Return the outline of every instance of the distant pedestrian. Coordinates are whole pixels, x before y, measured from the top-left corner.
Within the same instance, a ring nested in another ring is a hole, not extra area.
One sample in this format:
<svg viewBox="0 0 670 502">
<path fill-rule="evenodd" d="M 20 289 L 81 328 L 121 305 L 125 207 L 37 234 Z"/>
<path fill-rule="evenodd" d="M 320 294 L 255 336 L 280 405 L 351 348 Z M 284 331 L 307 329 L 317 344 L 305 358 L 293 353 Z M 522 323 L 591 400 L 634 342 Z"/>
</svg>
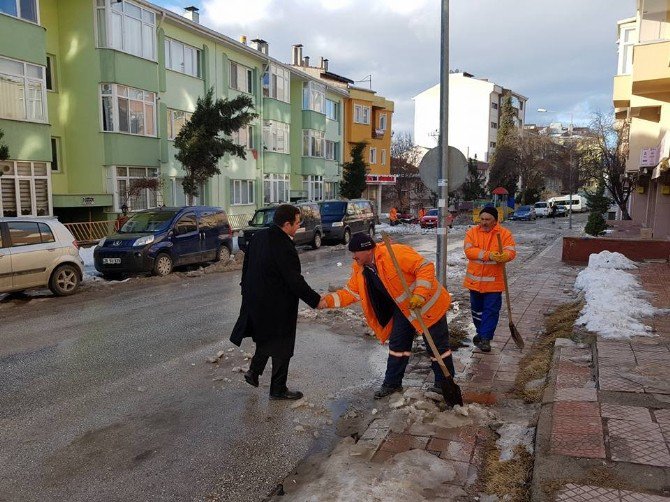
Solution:
<svg viewBox="0 0 670 502">
<path fill-rule="evenodd" d="M 251 386 L 259 387 L 259 377 L 263 372 L 269 358 L 272 357 L 272 373 L 270 391 L 270 399 L 299 399 L 304 396 L 300 391 L 289 391 L 286 385 L 290 360 L 294 353 L 299 299 L 315 309 L 321 302 L 321 296 L 307 284 L 301 273 L 301 264 L 292 239 L 300 226 L 300 210 L 291 204 L 282 204 L 274 212 L 273 225 L 258 231 L 248 243 L 244 258 L 241 283 L 242 293 L 242 304 L 239 316 L 230 338 L 231 342 L 239 346 L 245 337 L 251 337 L 256 344 L 256 349 L 248 370 L 244 377 Z"/>
<path fill-rule="evenodd" d="M 464 242 L 464 251 L 468 261 L 467 269 L 463 284 L 470 292 L 472 318 L 477 334 L 473 339 L 474 344 L 483 352 L 491 352 L 490 342 L 493 338 L 498 323 L 500 310 L 502 305 L 502 294 L 504 290 L 503 271 L 502 264 L 514 259 L 516 255 L 514 239 L 510 231 L 499 225 L 497 208 L 485 207 L 479 212 L 480 224 L 467 230 Z M 497 235 L 501 236 L 503 249 L 500 253 Z"/>
<path fill-rule="evenodd" d="M 392 207 L 390 210 L 389 215 L 389 221 L 391 226 L 394 226 L 398 224 L 398 211 L 396 207 Z"/>
<path fill-rule="evenodd" d="M 424 207 L 421 207 L 418 212 L 418 219 L 420 220 L 426 215 L 426 211 Z"/>
<path fill-rule="evenodd" d="M 122 214 L 118 215 L 114 223 L 114 229 L 118 232 L 121 228 L 128 220 L 129 219 L 128 212 L 128 206 L 124 203 L 121 207 Z"/>
</svg>

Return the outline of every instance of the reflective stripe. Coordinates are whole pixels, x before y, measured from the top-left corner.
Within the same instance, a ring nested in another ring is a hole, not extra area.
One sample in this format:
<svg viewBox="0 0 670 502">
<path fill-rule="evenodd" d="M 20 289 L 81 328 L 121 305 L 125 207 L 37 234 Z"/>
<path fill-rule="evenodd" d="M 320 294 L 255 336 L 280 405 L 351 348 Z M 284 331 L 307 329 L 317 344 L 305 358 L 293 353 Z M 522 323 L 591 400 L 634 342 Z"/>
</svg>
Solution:
<svg viewBox="0 0 670 502">
<path fill-rule="evenodd" d="M 403 292 L 402 294 L 395 298 L 395 300 L 397 303 L 401 303 L 402 302 L 409 297 Z M 414 282 L 408 286 L 408 288 L 411 292 L 414 289 L 417 283 L 415 282 Z"/>
<path fill-rule="evenodd" d="M 471 260 L 472 262 L 480 264 L 489 265 L 494 265 L 498 263 L 494 261 L 475 260 Z"/>
<path fill-rule="evenodd" d="M 468 242 L 464 244 L 464 249 L 468 249 L 472 247 L 474 247 L 474 245 L 473 244 Z"/>
<path fill-rule="evenodd" d="M 485 256 L 486 252 L 487 251 L 481 250 L 478 255 L 478 259 L 481 260 L 483 260 Z"/>
<path fill-rule="evenodd" d="M 422 279 L 417 279 L 416 284 L 418 286 L 422 286 L 428 288 L 429 288 L 433 285 L 432 284 L 430 281 Z"/>
<path fill-rule="evenodd" d="M 452 355 L 452 351 L 449 349 L 442 354 L 441 353 L 441 358 L 444 359 Z M 431 357 L 432 362 L 433 361 L 437 361 L 438 360 L 434 357 Z"/>
<path fill-rule="evenodd" d="M 438 300 L 440 296 L 440 290 L 438 289 L 423 307 L 421 310 L 421 314 L 423 314 L 427 312 Z M 416 319 L 416 316 L 413 311 L 409 314 L 408 320 L 411 322 Z"/>
<path fill-rule="evenodd" d="M 360 302 L 361 298 L 358 294 L 354 292 L 347 286 L 345 286 L 344 289 L 346 291 L 352 295 L 358 302 L 359 300 Z"/>
<path fill-rule="evenodd" d="M 502 249 L 506 250 L 510 250 L 515 251 L 515 247 L 513 246 L 506 246 Z"/>
<path fill-rule="evenodd" d="M 334 307 L 337 308 L 341 307 L 341 301 L 338 293 L 332 293 L 332 297 L 334 302 Z"/>
<path fill-rule="evenodd" d="M 494 282 L 496 279 L 496 277 L 486 277 L 488 276 L 483 277 L 479 277 L 472 275 L 474 274 L 466 273 L 466 277 L 474 281 L 479 282 Z"/>
<path fill-rule="evenodd" d="M 417 270 L 427 266 L 431 265 L 431 262 L 424 260 L 417 268 Z"/>
<path fill-rule="evenodd" d="M 397 352 L 389 349 L 389 355 L 396 357 L 407 357 L 411 356 L 411 352 L 407 351 L 403 352 Z"/>
</svg>

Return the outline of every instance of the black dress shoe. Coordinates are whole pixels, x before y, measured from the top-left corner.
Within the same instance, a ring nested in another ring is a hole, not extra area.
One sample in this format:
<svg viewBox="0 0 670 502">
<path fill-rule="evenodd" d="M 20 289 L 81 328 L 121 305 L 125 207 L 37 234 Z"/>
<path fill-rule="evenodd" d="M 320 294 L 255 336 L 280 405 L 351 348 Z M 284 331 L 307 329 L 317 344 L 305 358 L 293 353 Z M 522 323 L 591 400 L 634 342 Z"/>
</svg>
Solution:
<svg viewBox="0 0 670 502">
<path fill-rule="evenodd" d="M 298 400 L 303 398 L 303 393 L 299 391 L 293 391 L 287 390 L 281 393 L 270 393 L 270 400 Z"/>
<path fill-rule="evenodd" d="M 374 399 L 380 399 L 387 396 L 400 391 L 402 390 L 402 386 L 394 387 L 383 385 L 382 385 L 379 390 L 376 391 L 374 395 Z"/>
<path fill-rule="evenodd" d="M 255 387 L 259 387 L 259 375 L 249 370 L 244 374 L 244 378 L 247 383 Z"/>
</svg>

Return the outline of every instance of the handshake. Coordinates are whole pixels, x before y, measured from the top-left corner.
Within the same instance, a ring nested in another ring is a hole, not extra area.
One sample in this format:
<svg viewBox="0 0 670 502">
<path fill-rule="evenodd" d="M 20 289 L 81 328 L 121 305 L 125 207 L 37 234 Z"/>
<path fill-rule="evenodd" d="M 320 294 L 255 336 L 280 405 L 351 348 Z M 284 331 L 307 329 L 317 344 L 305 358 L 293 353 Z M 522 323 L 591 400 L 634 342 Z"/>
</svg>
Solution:
<svg viewBox="0 0 670 502">
<path fill-rule="evenodd" d="M 508 253 L 504 251 L 502 252 L 490 252 L 489 255 L 490 259 L 498 263 L 505 263 L 511 260 L 509 253 Z"/>
</svg>

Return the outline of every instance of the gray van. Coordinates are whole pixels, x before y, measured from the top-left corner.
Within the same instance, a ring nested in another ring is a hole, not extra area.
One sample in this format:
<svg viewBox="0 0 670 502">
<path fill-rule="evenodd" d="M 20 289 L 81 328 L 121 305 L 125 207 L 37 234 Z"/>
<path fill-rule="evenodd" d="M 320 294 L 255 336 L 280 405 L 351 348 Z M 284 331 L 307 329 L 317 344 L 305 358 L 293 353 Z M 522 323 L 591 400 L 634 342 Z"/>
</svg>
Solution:
<svg viewBox="0 0 670 502">
<path fill-rule="evenodd" d="M 364 199 L 355 199 L 353 200 L 326 200 L 319 203 L 323 225 L 324 239 L 330 241 L 338 241 L 347 244 L 354 233 L 367 232 L 370 236 L 374 236 L 375 230 L 375 216 L 372 201 Z"/>
</svg>

